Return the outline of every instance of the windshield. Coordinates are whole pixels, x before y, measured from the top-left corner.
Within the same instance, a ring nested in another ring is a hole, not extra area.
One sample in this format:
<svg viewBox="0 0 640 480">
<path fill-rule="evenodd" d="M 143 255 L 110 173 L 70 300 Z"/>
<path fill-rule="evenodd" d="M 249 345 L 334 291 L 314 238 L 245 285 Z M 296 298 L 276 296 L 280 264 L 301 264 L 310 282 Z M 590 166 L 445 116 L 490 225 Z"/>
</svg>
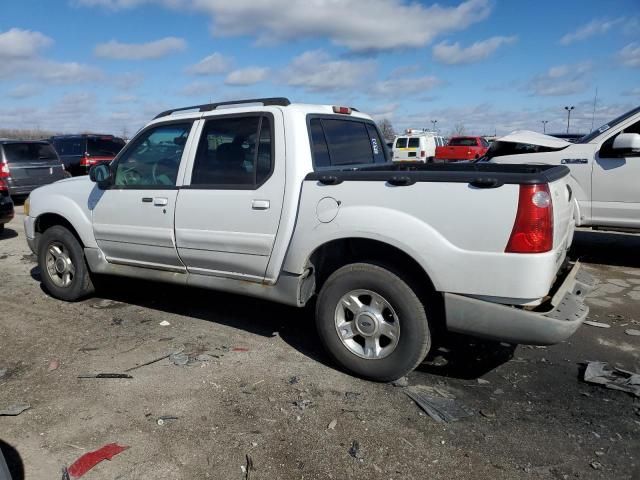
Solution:
<svg viewBox="0 0 640 480">
<path fill-rule="evenodd" d="M 636 108 L 622 115 L 607 123 L 583 137 L 575 143 L 587 143 L 594 139 L 601 134 L 613 127 L 624 121 L 634 115 L 640 112 L 640 107 L 636 107 Z"/>
<path fill-rule="evenodd" d="M 452 138 L 449 142 L 448 146 L 476 146 L 477 142 L 475 138 L 470 138 L 461 137 L 457 138 Z"/>
<path fill-rule="evenodd" d="M 4 150 L 8 162 L 15 163 L 36 161 L 49 160 L 57 160 L 57 156 L 55 151 L 51 145 L 47 143 L 9 143 L 4 145 Z"/>
<path fill-rule="evenodd" d="M 122 139 L 115 137 L 99 137 L 97 138 L 88 138 L 87 145 L 87 150 L 90 156 L 115 156 L 123 147 L 125 143 Z"/>
</svg>

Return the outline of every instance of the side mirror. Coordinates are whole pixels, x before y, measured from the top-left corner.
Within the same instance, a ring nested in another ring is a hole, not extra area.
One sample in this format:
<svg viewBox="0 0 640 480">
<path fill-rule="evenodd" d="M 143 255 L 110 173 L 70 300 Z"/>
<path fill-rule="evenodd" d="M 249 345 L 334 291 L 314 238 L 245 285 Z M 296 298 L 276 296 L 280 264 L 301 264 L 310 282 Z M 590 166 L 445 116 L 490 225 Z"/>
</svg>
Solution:
<svg viewBox="0 0 640 480">
<path fill-rule="evenodd" d="M 104 189 L 111 185 L 112 181 L 112 174 L 111 169 L 109 164 L 105 163 L 101 163 L 91 167 L 89 171 L 89 176 L 91 181 L 95 182 L 100 189 Z"/>
<path fill-rule="evenodd" d="M 620 133 L 615 139 L 613 143 L 612 148 L 616 153 L 623 154 L 628 154 L 636 156 L 640 155 L 640 134 L 636 133 Z"/>
</svg>

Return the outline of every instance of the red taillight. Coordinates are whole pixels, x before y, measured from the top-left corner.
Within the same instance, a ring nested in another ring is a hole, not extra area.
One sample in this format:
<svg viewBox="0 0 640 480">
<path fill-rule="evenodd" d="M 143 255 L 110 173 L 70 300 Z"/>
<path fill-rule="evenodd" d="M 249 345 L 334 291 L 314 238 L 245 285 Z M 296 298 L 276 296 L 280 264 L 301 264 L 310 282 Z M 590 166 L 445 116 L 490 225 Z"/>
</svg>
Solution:
<svg viewBox="0 0 640 480">
<path fill-rule="evenodd" d="M 6 182 L 1 178 L 0 179 L 0 191 L 8 191 L 8 186 Z"/>
<path fill-rule="evenodd" d="M 85 167 L 89 167 L 95 164 L 97 160 L 92 159 L 89 154 L 85 153 L 85 155 L 81 158 L 80 163 L 81 166 Z"/>
<path fill-rule="evenodd" d="M 426 157 L 426 151 L 422 150 L 420 154 L 420 155 L 422 158 Z"/>
<path fill-rule="evenodd" d="M 9 166 L 5 163 L 0 163 L 0 178 L 9 178 L 10 176 L 10 171 Z"/>
<path fill-rule="evenodd" d="M 352 113 L 352 109 L 348 107 L 338 106 L 333 106 L 333 109 L 334 113 L 343 114 L 350 114 Z"/>
<path fill-rule="evenodd" d="M 508 243 L 505 252 L 510 253 L 540 253 L 552 250 L 553 246 L 553 206 L 548 184 L 539 184 L 535 185 L 520 185 L 518 208 L 512 232 Z"/>
</svg>

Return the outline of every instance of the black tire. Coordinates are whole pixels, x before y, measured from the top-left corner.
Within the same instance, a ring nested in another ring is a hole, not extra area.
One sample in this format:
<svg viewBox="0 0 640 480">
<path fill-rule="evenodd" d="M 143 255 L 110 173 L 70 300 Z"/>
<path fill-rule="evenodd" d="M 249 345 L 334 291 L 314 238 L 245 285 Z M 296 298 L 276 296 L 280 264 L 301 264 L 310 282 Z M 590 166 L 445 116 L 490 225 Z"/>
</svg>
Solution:
<svg viewBox="0 0 640 480">
<path fill-rule="evenodd" d="M 316 324 L 319 335 L 327 351 L 337 363 L 353 374 L 375 381 L 388 382 L 399 378 L 410 372 L 425 359 L 431 345 L 431 334 L 424 306 L 412 288 L 400 277 L 386 268 L 369 263 L 354 263 L 336 270 L 325 282 L 318 297 L 316 305 Z M 395 312 L 400 326 L 400 332 L 397 344 L 390 354 L 384 358 L 366 359 L 352 352 L 343 342 L 338 333 L 335 320 L 338 304 L 343 296 L 352 291 L 361 289 L 369 290 L 383 297 L 391 306 Z"/>
<path fill-rule="evenodd" d="M 434 157 L 428 157 L 427 159 L 427 163 L 434 163 Z"/>
<path fill-rule="evenodd" d="M 38 263 L 41 273 L 41 279 L 46 289 L 53 297 L 67 301 L 76 301 L 85 297 L 94 292 L 94 286 L 86 263 L 82 246 L 74 235 L 66 228 L 62 226 L 53 226 L 45 231 L 38 240 Z M 55 283 L 47 266 L 47 253 L 50 247 L 57 244 L 61 244 L 72 263 L 75 268 L 75 271 L 71 278 L 69 285 L 65 286 L 60 286 Z"/>
<path fill-rule="evenodd" d="M 0 224 L 0 235 L 3 234 L 3 233 L 5 229 L 5 224 Z"/>
</svg>

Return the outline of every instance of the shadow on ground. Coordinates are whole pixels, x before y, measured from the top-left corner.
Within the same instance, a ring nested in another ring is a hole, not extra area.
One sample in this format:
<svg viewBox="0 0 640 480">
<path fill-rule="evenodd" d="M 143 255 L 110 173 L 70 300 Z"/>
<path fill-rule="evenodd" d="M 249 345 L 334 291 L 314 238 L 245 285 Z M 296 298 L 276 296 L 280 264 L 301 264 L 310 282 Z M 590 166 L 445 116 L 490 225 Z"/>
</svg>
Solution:
<svg viewBox="0 0 640 480">
<path fill-rule="evenodd" d="M 18 236 L 18 233 L 14 230 L 10 228 L 7 227 L 6 226 L 2 232 L 0 232 L 0 241 L 9 239 L 14 238 Z"/>
<path fill-rule="evenodd" d="M 570 255 L 573 258 L 579 259 L 584 262 L 588 263 L 636 268 L 640 268 L 640 235 L 629 234 L 613 232 L 595 231 L 581 231 L 576 231 Z"/>
</svg>

